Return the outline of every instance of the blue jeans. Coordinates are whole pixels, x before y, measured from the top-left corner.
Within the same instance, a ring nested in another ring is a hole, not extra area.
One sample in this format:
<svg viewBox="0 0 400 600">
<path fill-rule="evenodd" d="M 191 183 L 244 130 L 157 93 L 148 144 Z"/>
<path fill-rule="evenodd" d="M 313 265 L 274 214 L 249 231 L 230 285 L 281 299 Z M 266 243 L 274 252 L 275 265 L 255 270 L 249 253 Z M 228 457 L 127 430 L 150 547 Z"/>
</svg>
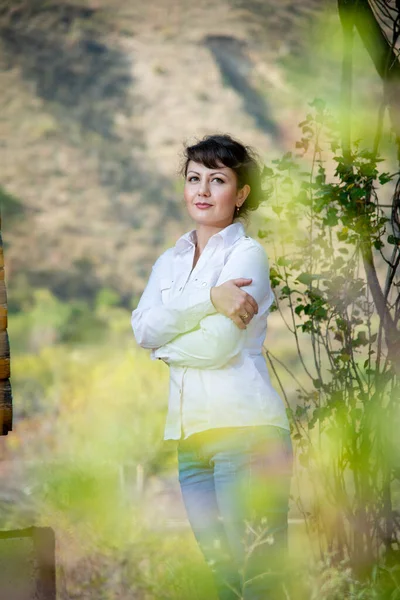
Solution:
<svg viewBox="0 0 400 600">
<path fill-rule="evenodd" d="M 267 425 L 209 429 L 192 435 L 178 443 L 179 481 L 189 521 L 198 544 L 212 572 L 220 600 L 276 600 L 282 596 L 283 573 L 287 548 L 287 519 L 293 458 L 292 445 L 289 432 L 281 428 Z"/>
</svg>

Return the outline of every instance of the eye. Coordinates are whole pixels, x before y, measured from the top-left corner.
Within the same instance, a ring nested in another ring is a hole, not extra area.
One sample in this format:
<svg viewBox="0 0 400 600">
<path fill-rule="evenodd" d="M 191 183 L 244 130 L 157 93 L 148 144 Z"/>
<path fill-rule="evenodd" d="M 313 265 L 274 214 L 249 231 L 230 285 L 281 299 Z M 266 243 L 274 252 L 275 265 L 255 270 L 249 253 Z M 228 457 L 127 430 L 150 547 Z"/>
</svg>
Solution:
<svg viewBox="0 0 400 600">
<path fill-rule="evenodd" d="M 189 176 L 187 180 L 188 182 L 192 182 L 192 180 L 196 179 L 197 181 L 198 177 L 196 176 Z M 216 177 L 212 180 L 217 180 L 222 183 L 226 183 L 221 179 L 222 178 Z"/>
</svg>

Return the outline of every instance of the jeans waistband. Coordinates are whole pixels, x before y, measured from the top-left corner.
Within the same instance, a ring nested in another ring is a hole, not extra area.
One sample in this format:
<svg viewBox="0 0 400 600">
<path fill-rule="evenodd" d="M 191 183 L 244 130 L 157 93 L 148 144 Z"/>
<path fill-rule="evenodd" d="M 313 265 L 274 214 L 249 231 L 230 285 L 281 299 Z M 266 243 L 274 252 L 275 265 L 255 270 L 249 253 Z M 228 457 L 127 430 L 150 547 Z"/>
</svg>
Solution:
<svg viewBox="0 0 400 600">
<path fill-rule="evenodd" d="M 254 434 L 274 437 L 276 434 L 290 437 L 290 433 L 285 429 L 271 425 L 264 425 L 225 427 L 211 428 L 190 435 L 188 438 L 179 440 L 177 445 L 181 448 L 186 448 L 202 446 L 207 443 L 233 438 L 232 439 Z"/>
</svg>

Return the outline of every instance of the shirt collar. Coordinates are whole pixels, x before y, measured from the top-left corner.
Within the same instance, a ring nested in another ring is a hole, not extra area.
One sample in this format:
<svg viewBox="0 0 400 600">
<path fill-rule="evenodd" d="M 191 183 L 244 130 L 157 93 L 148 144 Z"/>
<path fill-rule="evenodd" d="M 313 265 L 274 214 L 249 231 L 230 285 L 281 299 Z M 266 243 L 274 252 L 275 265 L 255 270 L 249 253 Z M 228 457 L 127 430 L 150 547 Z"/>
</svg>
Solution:
<svg viewBox="0 0 400 600">
<path fill-rule="evenodd" d="M 231 224 L 212 236 L 209 241 L 217 236 L 223 240 L 224 247 L 226 248 L 232 245 L 241 237 L 245 235 L 245 230 L 243 224 L 239 221 Z M 175 244 L 175 254 L 182 252 L 196 244 L 196 237 L 197 239 L 196 229 L 187 232 L 180 237 Z"/>
</svg>

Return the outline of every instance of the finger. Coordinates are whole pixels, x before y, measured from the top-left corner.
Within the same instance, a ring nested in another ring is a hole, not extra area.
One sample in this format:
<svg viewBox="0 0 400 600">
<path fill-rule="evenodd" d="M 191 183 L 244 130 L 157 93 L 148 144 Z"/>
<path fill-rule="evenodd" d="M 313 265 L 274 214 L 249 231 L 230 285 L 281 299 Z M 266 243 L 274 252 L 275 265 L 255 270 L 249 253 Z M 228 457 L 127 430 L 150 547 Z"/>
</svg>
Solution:
<svg viewBox="0 0 400 600">
<path fill-rule="evenodd" d="M 241 286 L 250 285 L 248 284 L 252 282 L 252 279 L 250 278 L 240 278 L 233 280 L 237 286 Z"/>
<path fill-rule="evenodd" d="M 233 319 L 238 319 L 236 320 L 241 321 L 247 326 L 253 317 L 253 307 L 250 308 L 249 304 L 245 304 L 245 305 L 240 307 L 240 308 L 232 318 Z M 245 318 L 244 315 L 248 315 Z"/>
<path fill-rule="evenodd" d="M 247 301 L 245 308 L 246 311 L 251 313 L 252 314 L 257 314 L 258 312 L 258 305 L 255 299 L 250 295 L 248 295 L 246 299 Z"/>
<path fill-rule="evenodd" d="M 255 309 L 253 304 L 249 302 L 245 302 L 245 304 L 241 307 L 237 313 L 237 317 L 242 318 L 247 313 L 247 317 L 242 319 L 244 320 L 246 324 L 249 324 L 252 319 L 254 315 L 259 311 Z"/>
<path fill-rule="evenodd" d="M 250 323 L 254 316 L 253 312 L 248 310 L 247 311 L 247 317 L 243 319 L 242 319 L 246 324 L 247 326 Z"/>
<path fill-rule="evenodd" d="M 247 326 L 250 323 L 253 318 L 255 314 L 252 307 L 251 309 L 250 309 L 246 309 L 246 311 L 247 315 L 248 315 L 246 319 L 244 319 L 244 320 Z"/>
<path fill-rule="evenodd" d="M 233 322 L 241 329 L 246 329 L 246 325 L 240 317 L 236 316 L 232 317 Z"/>
</svg>

